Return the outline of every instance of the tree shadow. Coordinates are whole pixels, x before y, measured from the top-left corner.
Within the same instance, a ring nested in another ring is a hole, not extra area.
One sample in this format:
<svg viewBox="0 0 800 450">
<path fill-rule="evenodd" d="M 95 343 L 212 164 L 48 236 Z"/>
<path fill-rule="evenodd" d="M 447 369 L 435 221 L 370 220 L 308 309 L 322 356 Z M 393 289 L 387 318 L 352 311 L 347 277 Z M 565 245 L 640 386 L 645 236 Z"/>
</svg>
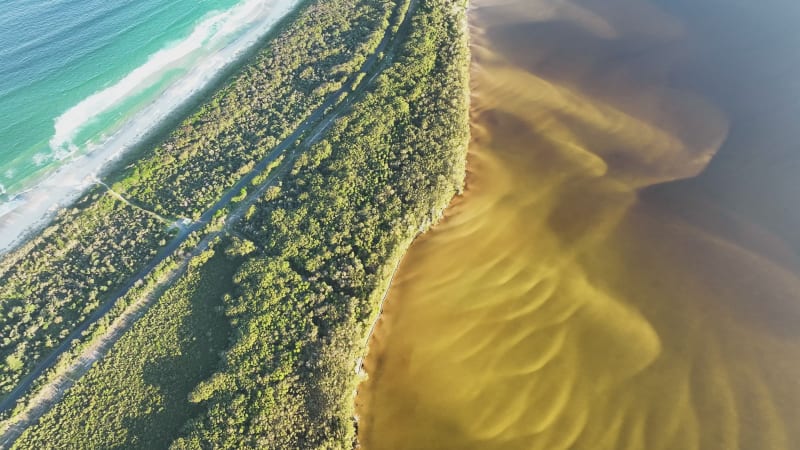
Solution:
<svg viewBox="0 0 800 450">
<path fill-rule="evenodd" d="M 153 405 L 153 409 L 137 417 L 130 417 L 123 420 L 123 425 L 127 432 L 126 443 L 114 448 L 125 449 L 166 449 L 181 434 L 187 423 L 203 411 L 203 406 L 191 403 L 188 399 L 189 393 L 202 381 L 208 378 L 220 368 L 224 353 L 228 348 L 233 329 L 224 314 L 223 296 L 232 289 L 232 277 L 242 261 L 230 261 L 220 251 L 200 269 L 200 280 L 193 290 L 189 314 L 183 318 L 179 331 L 180 355 L 159 358 L 145 365 L 140 376 L 145 384 L 156 387 L 163 400 L 160 406 Z"/>
</svg>

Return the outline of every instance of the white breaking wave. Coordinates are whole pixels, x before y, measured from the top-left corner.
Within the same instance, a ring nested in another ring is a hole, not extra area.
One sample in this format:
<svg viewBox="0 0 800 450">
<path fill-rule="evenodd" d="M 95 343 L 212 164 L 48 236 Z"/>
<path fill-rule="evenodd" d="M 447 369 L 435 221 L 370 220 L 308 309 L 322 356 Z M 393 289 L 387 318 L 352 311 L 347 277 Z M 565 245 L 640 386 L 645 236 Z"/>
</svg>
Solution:
<svg viewBox="0 0 800 450">
<path fill-rule="evenodd" d="M 15 195 L 13 200 L 0 204 L 0 254 L 17 244 L 27 233 L 44 225 L 44 220 L 56 212 L 58 208 L 76 199 L 87 188 L 93 184 L 92 177 L 105 169 L 109 163 L 141 140 L 160 123 L 215 80 L 222 70 L 237 60 L 256 43 L 283 17 L 296 6 L 299 0 L 245 0 L 225 12 L 214 13 L 197 25 L 188 37 L 154 54 L 143 64 L 114 85 L 90 96 L 57 118 L 55 122 L 55 132 L 50 142 L 52 155 L 35 155 L 35 163 L 42 164 L 55 158 L 66 160 L 56 170 L 26 192 Z M 163 72 L 177 66 L 187 70 L 185 74 L 172 83 L 151 103 L 136 113 L 112 135 L 89 146 L 88 151 L 78 154 L 73 140 L 80 130 L 99 115 L 116 107 L 130 95 L 135 95 L 156 83 Z M 210 54 L 195 58 L 190 57 L 201 50 Z M 179 64 L 194 61 L 193 65 L 185 68 Z"/>
<path fill-rule="evenodd" d="M 232 37 L 249 27 L 269 19 L 276 6 L 283 2 L 259 0 L 246 0 L 226 11 L 209 13 L 208 17 L 199 23 L 187 37 L 151 55 L 145 63 L 131 72 L 117 83 L 90 96 L 71 108 L 54 120 L 54 132 L 50 144 L 54 158 L 61 160 L 77 152 L 78 148 L 73 141 L 78 132 L 98 116 L 114 108 L 130 97 L 142 92 L 159 81 L 164 72 L 201 50 L 209 51 L 226 45 Z M 196 77 L 193 82 L 203 82 Z"/>
<path fill-rule="evenodd" d="M 15 199 L 10 201 L 0 204 L 0 219 L 11 212 L 24 202 L 20 199 Z"/>
<path fill-rule="evenodd" d="M 39 167 L 45 165 L 49 159 L 49 155 L 47 153 L 39 152 L 41 153 L 36 153 L 32 158 L 32 162 L 33 162 L 35 166 Z"/>
</svg>

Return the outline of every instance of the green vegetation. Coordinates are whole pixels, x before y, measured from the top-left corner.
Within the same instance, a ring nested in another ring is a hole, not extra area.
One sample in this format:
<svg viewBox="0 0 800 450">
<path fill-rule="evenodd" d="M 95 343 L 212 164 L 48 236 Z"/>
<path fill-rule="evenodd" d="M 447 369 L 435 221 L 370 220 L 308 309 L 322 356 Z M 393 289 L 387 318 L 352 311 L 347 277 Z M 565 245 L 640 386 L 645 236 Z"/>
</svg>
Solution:
<svg viewBox="0 0 800 450">
<path fill-rule="evenodd" d="M 407 23 L 381 24 L 396 31 L 377 76 L 347 72 L 370 83 L 347 94 L 352 104 L 318 141 L 293 149 L 273 173 L 280 177 L 242 217 L 224 250 L 208 251 L 195 258 L 187 272 L 115 346 L 111 353 L 72 388 L 60 403 L 16 441 L 17 448 L 164 448 L 169 442 L 174 449 L 228 448 L 307 449 L 351 448 L 354 444 L 353 395 L 358 379 L 356 365 L 394 267 L 413 238 L 433 224 L 463 184 L 468 135 L 467 50 L 464 0 L 414 0 L 397 5 L 399 11 L 411 11 Z M 206 155 L 194 146 L 182 161 L 169 145 L 188 131 L 179 131 L 116 187 L 163 214 L 176 215 L 185 207 L 195 215 L 231 184 L 235 174 L 253 162 L 232 151 L 233 165 L 221 164 L 218 150 Z M 322 61 L 326 59 L 305 59 L 307 15 L 320 13 L 347 32 L 350 14 L 360 14 L 353 5 L 388 5 L 376 0 L 319 0 L 311 5 L 277 42 L 298 42 L 298 47 L 274 45 L 253 64 L 264 69 L 262 57 L 280 61 Z M 251 116 L 240 115 L 232 101 L 250 102 L 263 86 L 248 68 L 233 86 L 214 98 L 221 111 L 208 107 L 185 123 L 204 131 L 204 115 L 237 131 L 241 120 L 262 123 L 257 109 L 242 108 Z M 280 112 L 277 105 L 262 105 L 264 115 L 298 123 L 292 107 Z M 310 65 L 300 71 L 297 80 L 303 80 L 329 65 Z M 317 78 L 303 92 L 333 92 Z M 153 182 L 163 163 L 168 182 Z M 181 161 L 186 164 L 187 177 L 181 178 Z M 207 190 L 195 184 L 207 180 L 198 174 L 208 177 Z"/>
<path fill-rule="evenodd" d="M 212 250 L 208 250 L 192 260 L 186 273 L 163 296 L 117 343 L 108 355 L 91 370 L 48 415 L 18 443 L 30 448 L 140 448 L 145 449 L 166 448 L 178 434 L 187 419 L 200 412 L 199 407 L 188 402 L 188 395 L 196 384 L 214 372 L 229 341 L 231 328 L 223 313 L 222 298 L 232 286 L 232 276 L 238 266 L 236 261 Z M 58 438 L 49 435 L 57 430 Z"/>
<path fill-rule="evenodd" d="M 261 248 L 263 253 L 247 261 L 236 275 L 237 293 L 227 304 L 227 311 L 240 336 L 227 355 L 226 368 L 198 386 L 191 398 L 208 405 L 208 413 L 194 424 L 187 436 L 175 443 L 174 448 L 351 448 L 354 438 L 352 395 L 357 381 L 355 370 L 365 336 L 398 256 L 414 236 L 435 221 L 463 181 L 467 137 L 466 52 L 462 11 L 446 0 L 423 0 L 414 16 L 410 31 L 393 64 L 377 78 L 369 93 L 324 138 L 298 159 L 278 195 L 258 206 L 256 214 L 239 229 Z"/>
<path fill-rule="evenodd" d="M 388 24 L 393 4 L 390 0 L 337 0 L 326 2 L 315 2 L 289 26 L 287 30 L 249 64 L 236 79 L 217 94 L 156 149 L 152 157 L 136 164 L 126 179 L 114 186 L 160 214 L 198 218 L 219 196 L 293 131 L 334 92 L 340 89 L 348 79 L 356 73 L 381 40 Z"/>
<path fill-rule="evenodd" d="M 337 83 L 356 73 L 368 54 L 374 50 L 388 25 L 393 3 L 387 0 L 332 0 L 306 4 L 257 56 L 212 99 L 132 168 L 117 176 L 114 189 L 138 205 L 174 219 L 187 216 L 196 217 L 273 149 L 275 145 L 322 104 Z M 146 267 L 163 245 L 168 245 L 175 231 L 152 215 L 110 197 L 97 188 L 64 213 L 44 233 L 0 262 L 0 362 L 0 396 L 9 393 L 36 364 L 118 291 L 126 289 L 132 277 Z"/>
<path fill-rule="evenodd" d="M 0 358 L 8 363 L 0 366 L 0 393 L 8 392 L 32 364 L 68 336 L 70 332 L 100 305 L 105 295 L 125 282 L 142 266 L 142 262 L 154 256 L 161 242 L 169 238 L 168 226 L 147 213 L 129 206 L 108 195 L 97 192 L 88 196 L 74 208 L 63 211 L 55 224 L 19 251 L 4 260 L 0 266 Z"/>
</svg>

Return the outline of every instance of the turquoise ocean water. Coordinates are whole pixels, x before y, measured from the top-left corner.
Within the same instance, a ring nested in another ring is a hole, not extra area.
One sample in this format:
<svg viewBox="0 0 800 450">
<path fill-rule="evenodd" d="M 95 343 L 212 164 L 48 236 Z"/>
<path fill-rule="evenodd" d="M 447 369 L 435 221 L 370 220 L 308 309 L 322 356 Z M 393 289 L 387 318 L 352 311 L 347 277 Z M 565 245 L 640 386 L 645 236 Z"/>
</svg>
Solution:
<svg viewBox="0 0 800 450">
<path fill-rule="evenodd" d="M 106 145 L 134 122 L 140 135 L 158 122 L 158 117 L 204 86 L 218 72 L 246 49 L 250 41 L 266 32 L 296 2 L 286 0 L 6 0 L 0 6 L 0 216 L 23 193 L 54 174 L 56 169 Z"/>
</svg>

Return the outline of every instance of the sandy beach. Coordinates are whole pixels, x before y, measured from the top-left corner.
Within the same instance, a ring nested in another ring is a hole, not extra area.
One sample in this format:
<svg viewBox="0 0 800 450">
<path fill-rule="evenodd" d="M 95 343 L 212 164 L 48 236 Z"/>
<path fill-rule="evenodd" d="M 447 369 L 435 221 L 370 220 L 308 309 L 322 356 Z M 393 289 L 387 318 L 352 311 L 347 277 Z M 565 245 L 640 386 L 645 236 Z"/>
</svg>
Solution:
<svg viewBox="0 0 800 450">
<path fill-rule="evenodd" d="M 145 107 L 124 124 L 121 129 L 101 143 L 97 144 L 86 154 L 66 157 L 63 164 L 31 188 L 13 196 L 0 206 L 0 255 L 14 249 L 49 224 L 60 208 L 67 207 L 94 184 L 94 180 L 115 169 L 123 156 L 154 137 L 164 133 L 163 127 L 176 123 L 196 99 L 204 95 L 224 78 L 227 72 L 245 57 L 276 23 L 297 5 L 298 0 L 280 0 L 252 11 L 252 5 L 245 12 L 258 14 L 247 19 L 258 24 L 231 43 L 202 61 L 164 91 L 162 95 Z"/>
</svg>

